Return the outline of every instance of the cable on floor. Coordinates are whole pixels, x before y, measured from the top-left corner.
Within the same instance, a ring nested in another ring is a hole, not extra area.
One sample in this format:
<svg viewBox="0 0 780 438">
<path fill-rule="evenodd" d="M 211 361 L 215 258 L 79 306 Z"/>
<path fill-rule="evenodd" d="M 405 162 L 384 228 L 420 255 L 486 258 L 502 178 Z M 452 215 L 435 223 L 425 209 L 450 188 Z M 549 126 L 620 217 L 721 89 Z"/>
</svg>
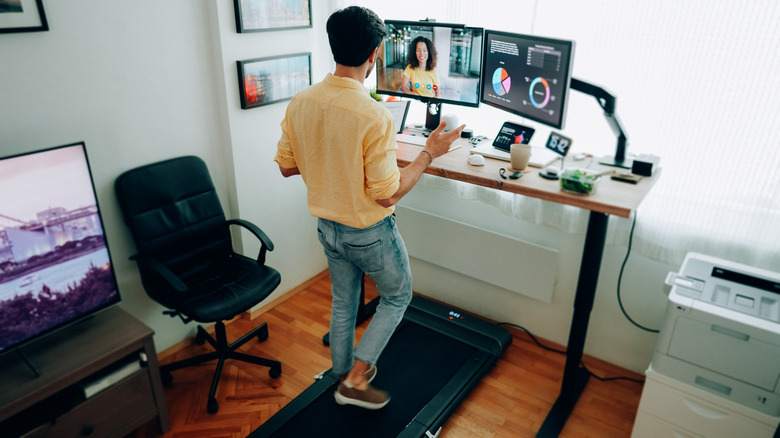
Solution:
<svg viewBox="0 0 780 438">
<path fill-rule="evenodd" d="M 503 326 L 501 325 L 512 327 L 523 331 L 530 336 L 532 340 L 536 345 L 544 350 L 553 352 L 558 354 L 565 355 L 566 351 L 550 347 L 543 344 L 527 329 L 524 327 L 513 323 L 505 322 L 501 322 L 496 325 Z M 580 361 L 580 365 L 592 376 L 598 380 L 604 382 L 623 380 L 629 381 L 641 384 L 644 384 L 643 380 L 633 378 L 624 376 L 610 377 L 603 377 L 599 376 L 588 369 L 584 362 Z"/>
</svg>

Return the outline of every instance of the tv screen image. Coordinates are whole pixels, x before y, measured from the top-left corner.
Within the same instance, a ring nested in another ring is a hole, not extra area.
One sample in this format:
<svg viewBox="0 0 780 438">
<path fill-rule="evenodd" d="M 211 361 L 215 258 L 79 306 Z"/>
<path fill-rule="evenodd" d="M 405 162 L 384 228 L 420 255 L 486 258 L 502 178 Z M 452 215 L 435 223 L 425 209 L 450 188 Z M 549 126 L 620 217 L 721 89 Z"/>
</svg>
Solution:
<svg viewBox="0 0 780 438">
<path fill-rule="evenodd" d="M 431 103 L 450 103 L 475 107 L 479 105 L 479 88 L 481 77 L 482 39 L 483 29 L 454 24 L 430 22 L 416 22 L 385 20 L 388 36 L 380 47 L 376 68 L 377 88 L 378 93 L 412 98 Z"/>
<path fill-rule="evenodd" d="M 40 337 L 84 318 L 119 302 L 120 298 L 92 180 L 84 142 L 67 145 L 0 159 L 0 354 L 12 351 Z"/>
<path fill-rule="evenodd" d="M 529 119 L 560 129 L 564 128 L 566 113 L 567 101 L 570 85 L 574 42 L 542 37 L 509 33 L 485 29 L 484 38 L 483 72 L 484 76 L 480 98 L 481 102 Z"/>
</svg>

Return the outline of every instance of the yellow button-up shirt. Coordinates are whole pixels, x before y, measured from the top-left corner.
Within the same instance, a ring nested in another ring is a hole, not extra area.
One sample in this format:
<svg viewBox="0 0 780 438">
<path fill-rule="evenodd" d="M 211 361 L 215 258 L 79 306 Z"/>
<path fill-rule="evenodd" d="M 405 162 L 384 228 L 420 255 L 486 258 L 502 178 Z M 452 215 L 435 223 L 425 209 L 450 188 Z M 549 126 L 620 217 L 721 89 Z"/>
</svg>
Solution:
<svg viewBox="0 0 780 438">
<path fill-rule="evenodd" d="M 394 209 L 380 206 L 374 200 L 390 198 L 399 189 L 400 175 L 396 159 L 397 148 L 394 121 L 389 111 L 369 96 L 368 90 L 358 81 L 328 74 L 324 80 L 297 94 L 291 101 L 281 124 L 282 136 L 277 145 L 277 151 L 274 161 L 284 168 L 298 168 L 307 187 L 309 212 L 313 216 L 330 220 L 356 228 L 366 228 L 393 213 Z"/>
</svg>

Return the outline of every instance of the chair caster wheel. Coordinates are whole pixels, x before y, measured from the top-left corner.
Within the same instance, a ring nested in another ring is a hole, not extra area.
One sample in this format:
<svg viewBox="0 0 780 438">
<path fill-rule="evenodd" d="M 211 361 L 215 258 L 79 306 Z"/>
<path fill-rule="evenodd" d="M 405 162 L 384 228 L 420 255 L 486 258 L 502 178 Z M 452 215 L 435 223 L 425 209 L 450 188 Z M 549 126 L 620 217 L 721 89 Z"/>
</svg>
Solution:
<svg viewBox="0 0 780 438">
<path fill-rule="evenodd" d="M 173 377 L 171 372 L 162 370 L 160 372 L 162 383 L 166 387 L 171 385 L 173 381 Z"/>
<path fill-rule="evenodd" d="M 219 408 L 218 402 L 217 402 L 216 398 L 212 397 L 208 399 L 207 406 L 207 412 L 210 414 L 214 414 L 218 412 Z"/>
<path fill-rule="evenodd" d="M 264 329 L 259 331 L 256 335 L 257 338 L 259 342 L 263 342 L 267 340 L 269 337 L 269 332 L 267 326 Z"/>
<path fill-rule="evenodd" d="M 195 340 L 194 340 L 197 345 L 201 345 L 205 344 L 206 340 L 206 336 L 199 330 L 198 330 L 195 337 Z"/>
<path fill-rule="evenodd" d="M 269 376 L 274 379 L 275 379 L 281 376 L 282 371 L 281 366 L 277 366 L 279 367 L 274 367 L 270 368 L 269 372 Z"/>
</svg>

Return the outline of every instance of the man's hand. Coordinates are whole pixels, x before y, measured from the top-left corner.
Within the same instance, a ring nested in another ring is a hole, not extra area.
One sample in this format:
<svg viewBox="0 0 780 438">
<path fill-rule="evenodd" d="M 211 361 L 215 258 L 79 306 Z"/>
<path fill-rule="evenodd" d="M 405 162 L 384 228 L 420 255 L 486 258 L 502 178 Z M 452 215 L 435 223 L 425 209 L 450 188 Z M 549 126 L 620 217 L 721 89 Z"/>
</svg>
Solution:
<svg viewBox="0 0 780 438">
<path fill-rule="evenodd" d="M 459 138 L 466 125 L 464 124 L 448 132 L 444 132 L 447 123 L 443 120 L 439 125 L 430 135 L 426 141 L 426 145 L 424 150 L 431 154 L 432 159 L 438 157 L 448 152 L 451 144 Z"/>
<path fill-rule="evenodd" d="M 376 200 L 378 204 L 386 208 L 396 204 L 402 197 L 412 189 L 433 159 L 447 153 L 452 143 L 460 137 L 460 133 L 465 128 L 464 124 L 451 131 L 444 133 L 443 131 L 446 126 L 446 122 L 442 121 L 438 127 L 432 132 L 426 141 L 426 145 L 419 155 L 408 165 L 400 170 L 400 178 L 399 187 L 396 193 L 391 197 L 386 199 Z"/>
</svg>

